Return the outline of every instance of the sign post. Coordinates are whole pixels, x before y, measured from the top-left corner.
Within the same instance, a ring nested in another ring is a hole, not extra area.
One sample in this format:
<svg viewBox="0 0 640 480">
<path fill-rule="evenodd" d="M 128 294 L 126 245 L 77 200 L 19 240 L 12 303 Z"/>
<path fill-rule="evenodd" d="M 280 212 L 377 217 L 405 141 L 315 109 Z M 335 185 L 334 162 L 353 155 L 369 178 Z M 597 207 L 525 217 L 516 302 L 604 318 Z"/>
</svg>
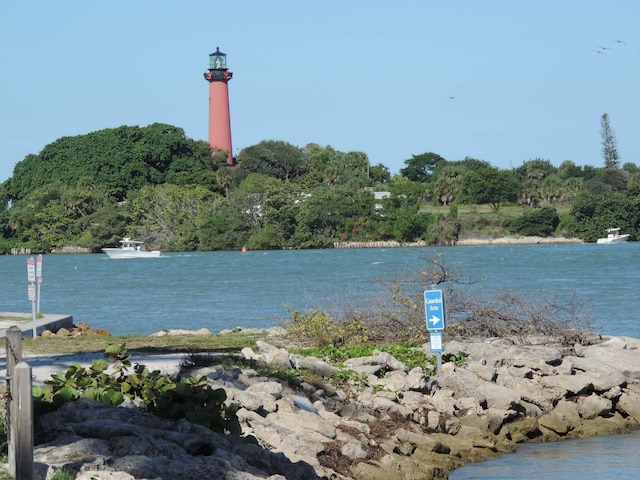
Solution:
<svg viewBox="0 0 640 480">
<path fill-rule="evenodd" d="M 38 254 L 36 262 L 36 269 L 37 291 L 36 293 L 37 297 L 36 313 L 39 314 L 40 312 L 41 284 L 42 284 L 42 274 L 43 258 L 41 254 Z"/>
<path fill-rule="evenodd" d="M 424 291 L 424 301 L 426 324 L 430 339 L 430 348 L 433 353 L 436 353 L 437 364 L 436 369 L 436 375 L 440 376 L 442 362 L 443 340 L 443 332 L 445 328 L 445 317 L 444 300 L 442 290 L 433 289 Z"/>
<path fill-rule="evenodd" d="M 28 297 L 32 304 L 33 333 L 33 338 L 36 339 L 36 329 L 37 331 L 36 322 L 36 288 L 35 284 L 36 280 L 36 269 L 35 265 L 36 263 L 33 257 L 29 257 L 27 261 L 28 283 Z"/>
</svg>

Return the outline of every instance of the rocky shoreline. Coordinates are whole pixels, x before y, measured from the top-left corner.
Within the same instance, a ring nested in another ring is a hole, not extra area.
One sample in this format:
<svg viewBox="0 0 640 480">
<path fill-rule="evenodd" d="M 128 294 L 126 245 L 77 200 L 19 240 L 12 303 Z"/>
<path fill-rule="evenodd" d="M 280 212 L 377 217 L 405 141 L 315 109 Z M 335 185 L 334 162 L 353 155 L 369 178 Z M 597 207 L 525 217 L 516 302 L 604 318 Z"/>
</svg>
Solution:
<svg viewBox="0 0 640 480">
<path fill-rule="evenodd" d="M 476 234 L 470 234 L 455 241 L 450 244 L 452 246 L 474 246 L 497 245 L 524 245 L 547 244 L 567 244 L 586 243 L 582 240 L 577 238 L 555 237 L 521 236 L 492 237 L 488 235 Z M 423 241 L 413 242 L 381 241 L 376 241 L 372 242 L 337 242 L 332 246 L 336 249 L 380 248 L 421 247 L 433 246 Z"/>
<path fill-rule="evenodd" d="M 530 338 L 524 343 L 502 338 L 464 342 L 446 341 L 445 351 L 458 359 L 461 351 L 467 355 L 463 362 L 444 362 L 439 376 L 429 376 L 419 367 L 410 370 L 390 354 L 382 352 L 344 362 L 344 366 L 357 374 L 357 379 L 340 384 L 332 383 L 329 377 L 340 370 L 337 366 L 313 357 L 302 357 L 276 345 L 278 336 L 243 350 L 235 362 L 226 355 L 209 354 L 210 366 L 188 368 L 184 373 L 206 377 L 212 386 L 226 390 L 227 402 L 236 404 L 244 434 L 258 439 L 259 447 L 183 421 L 162 420 L 139 411 L 134 404 L 117 408 L 77 401 L 43 417 L 35 453 L 38 479 L 62 467 L 78 473 L 79 480 L 182 479 L 224 478 L 243 479 L 352 479 L 365 480 L 446 479 L 452 470 L 467 463 L 485 460 L 513 450 L 525 442 L 547 442 L 604 434 L 626 432 L 640 428 L 640 340 L 624 337 L 599 337 L 589 345 L 560 346 Z M 281 379 L 259 375 L 248 363 L 302 369 L 313 373 L 316 380 L 293 388 Z"/>
</svg>

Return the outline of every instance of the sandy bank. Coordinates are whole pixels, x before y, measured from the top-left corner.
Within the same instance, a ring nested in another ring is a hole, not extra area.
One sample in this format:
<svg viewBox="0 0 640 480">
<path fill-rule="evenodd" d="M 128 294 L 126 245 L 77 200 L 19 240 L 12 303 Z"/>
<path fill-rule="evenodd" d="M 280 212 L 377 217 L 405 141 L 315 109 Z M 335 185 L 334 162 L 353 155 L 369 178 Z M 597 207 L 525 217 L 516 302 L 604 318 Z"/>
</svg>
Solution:
<svg viewBox="0 0 640 480">
<path fill-rule="evenodd" d="M 515 245 L 538 244 L 573 244 L 586 243 L 582 240 L 577 238 L 553 237 L 525 236 L 509 236 L 496 238 L 492 238 L 487 236 L 475 236 L 466 238 L 459 239 L 456 245 L 461 246 L 495 245 Z"/>
</svg>

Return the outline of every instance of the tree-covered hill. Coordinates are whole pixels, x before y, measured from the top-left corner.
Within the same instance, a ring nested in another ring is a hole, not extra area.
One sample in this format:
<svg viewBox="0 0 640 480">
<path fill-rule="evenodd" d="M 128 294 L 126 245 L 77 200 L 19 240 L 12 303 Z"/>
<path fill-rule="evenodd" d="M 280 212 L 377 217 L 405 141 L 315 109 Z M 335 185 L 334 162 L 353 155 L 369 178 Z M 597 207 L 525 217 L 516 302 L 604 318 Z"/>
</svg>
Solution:
<svg viewBox="0 0 640 480">
<path fill-rule="evenodd" d="M 195 178 L 202 182 L 202 175 L 209 178 L 219 165 L 212 157 L 209 143 L 186 138 L 183 129 L 169 125 L 156 123 L 146 127 L 128 126 L 101 130 L 84 135 L 61 138 L 45 147 L 38 155 L 29 155 L 16 165 L 12 176 L 6 183 L 6 192 L 12 201 L 23 199 L 37 189 L 53 183 L 59 183 L 68 187 L 74 187 L 83 179 L 89 179 L 96 186 L 105 190 L 108 195 L 119 201 L 123 200 L 129 191 L 136 190 L 146 185 L 157 185 L 165 183 L 183 184 L 190 183 Z"/>
<path fill-rule="evenodd" d="M 547 236 L 562 235 L 594 241 L 615 225 L 635 239 L 640 238 L 640 168 L 629 162 L 620 167 L 617 160 L 606 167 L 578 166 L 568 159 L 556 168 L 549 160 L 537 158 L 523 162 L 519 167 L 502 170 L 480 159 L 448 160 L 433 152 L 413 155 L 396 176 L 383 164 L 371 165 L 366 152 L 345 152 L 311 143 L 301 148 L 281 140 L 265 140 L 239 151 L 236 166 L 226 165 L 226 152 L 214 152 L 207 142 L 187 138 L 180 127 L 157 123 L 145 127 L 123 126 L 56 140 L 36 155 L 29 155 L 17 164 L 12 177 L 0 185 L 0 253 L 25 247 L 35 252 L 48 252 L 66 246 L 80 246 L 95 252 L 127 235 L 145 241 L 148 247 L 169 251 L 191 251 L 241 249 L 324 248 L 343 241 L 396 241 L 448 245 L 474 232 L 496 236 L 512 234 Z"/>
</svg>

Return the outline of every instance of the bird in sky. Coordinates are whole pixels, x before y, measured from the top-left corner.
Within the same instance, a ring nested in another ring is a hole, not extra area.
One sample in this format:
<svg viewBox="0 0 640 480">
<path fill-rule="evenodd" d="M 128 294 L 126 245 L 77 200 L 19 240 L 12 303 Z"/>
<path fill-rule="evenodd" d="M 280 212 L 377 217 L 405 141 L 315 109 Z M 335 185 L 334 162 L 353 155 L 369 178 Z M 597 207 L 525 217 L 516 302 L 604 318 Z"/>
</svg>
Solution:
<svg viewBox="0 0 640 480">
<path fill-rule="evenodd" d="M 626 44 L 627 42 L 620 40 L 616 40 L 618 39 L 612 41 L 619 43 L 620 44 Z"/>
<path fill-rule="evenodd" d="M 607 55 L 606 54 L 606 52 L 602 50 L 598 49 L 591 49 L 595 52 L 599 54 Z"/>
</svg>

